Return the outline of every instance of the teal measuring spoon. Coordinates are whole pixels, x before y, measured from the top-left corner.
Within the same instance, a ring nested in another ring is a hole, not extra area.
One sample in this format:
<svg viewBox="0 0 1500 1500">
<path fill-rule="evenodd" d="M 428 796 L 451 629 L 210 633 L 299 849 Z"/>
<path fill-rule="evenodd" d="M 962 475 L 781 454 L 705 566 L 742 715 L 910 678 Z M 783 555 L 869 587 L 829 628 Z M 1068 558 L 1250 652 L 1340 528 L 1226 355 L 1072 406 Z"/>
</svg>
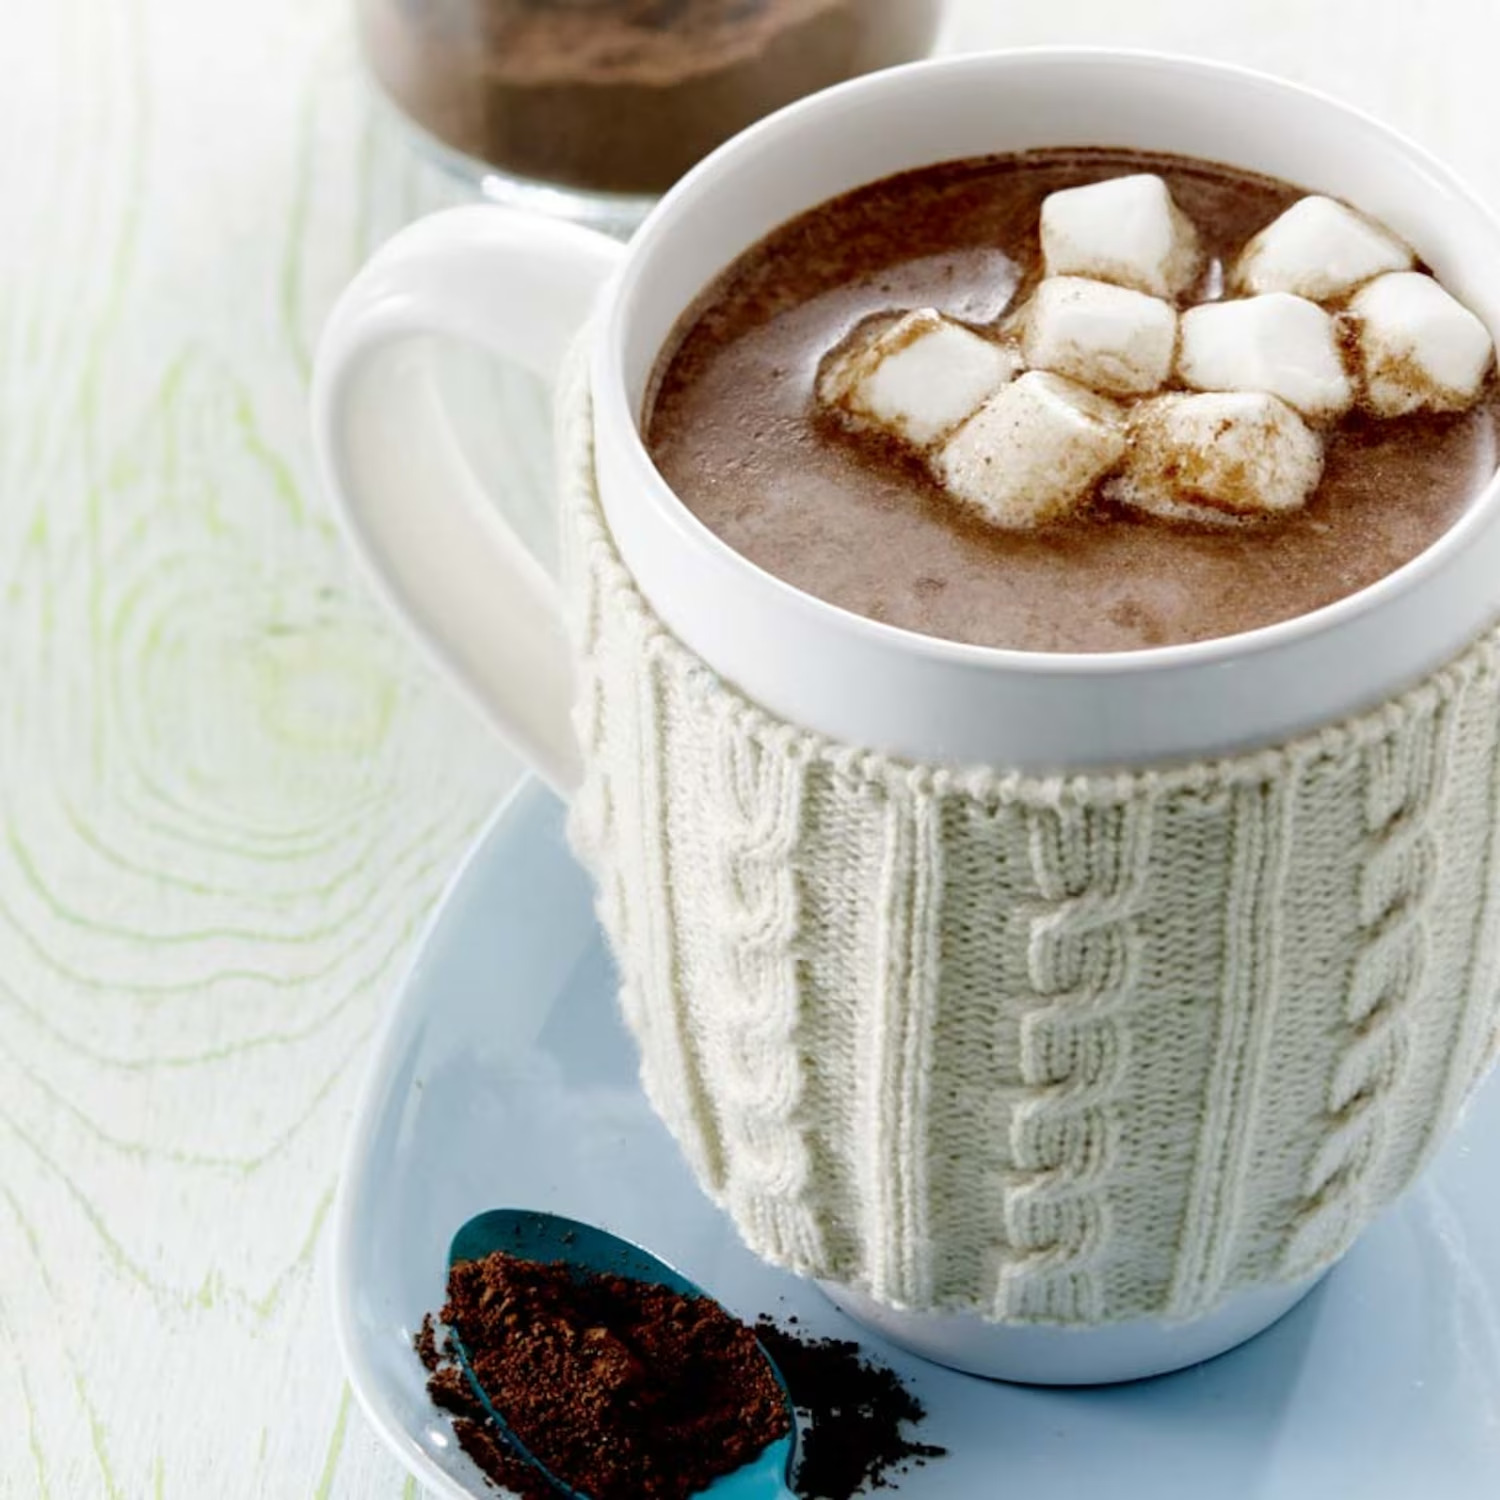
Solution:
<svg viewBox="0 0 1500 1500">
<path fill-rule="evenodd" d="M 560 1216 L 532 1210 L 496 1209 L 472 1217 L 455 1234 L 448 1250 L 448 1265 L 482 1259 L 496 1250 L 535 1263 L 563 1263 L 579 1272 L 611 1274 L 662 1285 L 686 1296 L 708 1298 L 702 1289 L 646 1250 L 601 1228 Z M 714 1500 L 784 1500 L 795 1495 L 788 1482 L 795 1444 L 795 1423 L 790 1396 L 779 1370 L 767 1354 L 766 1360 L 782 1391 L 790 1426 L 786 1436 L 769 1444 L 749 1463 L 717 1479 L 700 1494 Z M 451 1343 L 478 1400 L 512 1450 L 569 1500 L 592 1500 L 554 1475 L 521 1441 L 481 1385 L 469 1361 L 468 1352 L 454 1330 Z"/>
</svg>

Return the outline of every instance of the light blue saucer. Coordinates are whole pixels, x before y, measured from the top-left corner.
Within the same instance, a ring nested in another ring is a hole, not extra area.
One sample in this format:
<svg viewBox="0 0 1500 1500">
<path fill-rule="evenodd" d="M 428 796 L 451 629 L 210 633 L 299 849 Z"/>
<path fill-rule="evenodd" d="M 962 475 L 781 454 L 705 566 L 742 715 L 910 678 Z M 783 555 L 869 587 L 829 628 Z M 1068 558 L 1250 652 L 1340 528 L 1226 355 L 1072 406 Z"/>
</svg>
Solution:
<svg viewBox="0 0 1500 1500">
<path fill-rule="evenodd" d="M 590 886 L 563 844 L 561 807 L 541 788 L 527 783 L 492 821 L 441 905 L 378 1046 L 350 1145 L 332 1245 L 337 1339 L 352 1386 L 369 1419 L 409 1470 L 436 1495 L 495 1496 L 455 1445 L 447 1419 L 429 1404 L 410 1339 L 424 1312 L 442 1304 L 447 1240 L 464 1219 L 492 1205 L 538 1206 L 601 1224 L 647 1246 L 746 1316 L 795 1314 L 808 1330 L 861 1338 L 908 1380 L 931 1413 L 921 1437 L 949 1447 L 951 1456 L 903 1479 L 898 1495 L 914 1500 L 1007 1496 L 1037 1500 L 1493 1500 L 1500 1495 L 1500 1086 L 1489 1084 L 1429 1174 L 1301 1306 L 1248 1346 L 1183 1373 L 1129 1386 L 1059 1391 L 996 1385 L 935 1367 L 859 1332 L 810 1285 L 765 1267 L 742 1248 L 728 1223 L 701 1195 L 636 1086 L 633 1049 L 615 1014 L 612 970 L 592 915 Z"/>
</svg>

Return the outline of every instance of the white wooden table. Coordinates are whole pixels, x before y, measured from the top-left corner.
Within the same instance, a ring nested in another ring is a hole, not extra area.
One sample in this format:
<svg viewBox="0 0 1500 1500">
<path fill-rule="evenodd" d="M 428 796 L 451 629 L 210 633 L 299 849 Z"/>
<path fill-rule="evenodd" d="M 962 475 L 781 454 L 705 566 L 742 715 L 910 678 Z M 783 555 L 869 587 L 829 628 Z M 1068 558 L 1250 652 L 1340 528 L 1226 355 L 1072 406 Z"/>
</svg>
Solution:
<svg viewBox="0 0 1500 1500">
<path fill-rule="evenodd" d="M 0 1496 L 123 1500 L 413 1496 L 416 1490 L 363 1427 L 331 1351 L 320 1247 L 368 1039 L 447 873 L 517 769 L 389 628 L 352 573 L 312 479 L 305 411 L 310 353 L 331 298 L 366 253 L 405 220 L 462 195 L 411 154 L 360 84 L 345 0 L 0 0 L 0 910 Z M 1238 8 L 1184 0 L 956 0 L 949 46 L 1081 42 L 1156 46 L 1229 58 L 1314 82 L 1380 112 L 1436 149 L 1500 202 L 1500 133 L 1493 124 L 1500 13 L 1493 0 L 1245 0 Z M 507 395 L 508 499 L 536 507 L 546 492 L 542 399 L 519 381 Z"/>
</svg>

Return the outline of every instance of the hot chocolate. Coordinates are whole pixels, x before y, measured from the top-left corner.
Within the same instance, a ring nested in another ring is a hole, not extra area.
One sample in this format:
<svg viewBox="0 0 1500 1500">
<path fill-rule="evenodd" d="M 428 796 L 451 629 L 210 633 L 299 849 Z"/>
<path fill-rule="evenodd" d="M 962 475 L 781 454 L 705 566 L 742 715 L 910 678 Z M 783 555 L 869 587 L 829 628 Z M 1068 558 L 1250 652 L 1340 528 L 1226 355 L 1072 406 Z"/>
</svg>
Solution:
<svg viewBox="0 0 1500 1500">
<path fill-rule="evenodd" d="M 1118 651 L 1221 637 L 1301 615 L 1365 587 L 1418 555 L 1450 525 L 1496 470 L 1500 403 L 1492 376 L 1468 410 L 1399 412 L 1399 401 L 1341 414 L 1348 395 L 1288 396 L 1318 428 L 1318 451 L 1305 459 L 1298 509 L 1222 525 L 1191 506 L 1164 516 L 1110 498 L 1127 492 L 1106 485 L 1083 507 L 1022 530 L 998 529 L 945 493 L 937 467 L 885 430 L 832 421 L 826 399 L 827 359 L 868 321 L 926 308 L 983 337 L 1013 327 L 1044 277 L 1039 211 L 1051 193 L 1133 174 L 1156 174 L 1197 233 L 1183 286 L 1137 290 L 1175 297 L 1182 308 L 1263 292 L 1251 313 L 1282 313 L 1275 287 L 1225 285 L 1236 275 L 1261 276 L 1260 262 L 1242 255 L 1249 243 L 1304 196 L 1298 188 L 1234 169 L 1177 157 L 1069 149 L 947 163 L 887 179 L 823 204 L 773 232 L 734 263 L 690 310 L 659 362 L 646 413 L 646 441 L 660 470 L 696 516 L 752 562 L 829 603 L 908 629 L 964 642 L 1034 651 Z M 1201 314 L 1179 320 L 1192 336 L 1187 350 L 1205 369 L 1225 356 L 1214 340 L 1262 337 Z M 1182 335 L 1166 393 L 1182 388 Z M 1286 243 L 1269 246 L 1285 262 L 1300 231 L 1292 219 Z M 1151 452 L 1149 430 L 1131 435 L 1135 453 Z M 1014 336 L 1033 355 L 1035 326 Z M 1026 381 L 1066 383 L 1035 372 Z M 1304 426 L 1278 399 L 1275 410 Z M 1255 461 L 1265 448 L 1253 429 Z"/>
</svg>

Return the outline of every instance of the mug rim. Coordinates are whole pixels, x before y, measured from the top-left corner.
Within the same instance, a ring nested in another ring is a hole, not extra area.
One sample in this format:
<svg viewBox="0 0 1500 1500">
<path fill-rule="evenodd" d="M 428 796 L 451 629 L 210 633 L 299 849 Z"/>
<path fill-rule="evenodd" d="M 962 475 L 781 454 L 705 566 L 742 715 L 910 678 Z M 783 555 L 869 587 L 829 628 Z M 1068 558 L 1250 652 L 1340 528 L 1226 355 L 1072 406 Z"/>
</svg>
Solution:
<svg viewBox="0 0 1500 1500">
<path fill-rule="evenodd" d="M 850 99 L 902 89 L 914 75 L 935 79 L 963 72 L 1003 72 L 1006 68 L 1089 63 L 1219 77 L 1307 100 L 1338 112 L 1377 135 L 1387 149 L 1401 153 L 1466 202 L 1491 230 L 1500 253 L 1500 217 L 1471 185 L 1425 147 L 1369 112 L 1317 88 L 1242 65 L 1152 49 L 1099 46 L 1029 46 L 922 59 L 849 80 L 795 101 L 744 129 L 702 160 L 664 195 L 636 233 L 608 292 L 602 328 L 589 357 L 597 412 L 623 426 L 643 498 L 690 544 L 747 575 L 786 607 L 880 646 L 933 661 L 1035 676 L 1121 676 L 1205 667 L 1279 650 L 1338 629 L 1418 587 L 1491 522 L 1500 503 L 1500 469 L 1477 491 L 1453 523 L 1406 563 L 1357 590 L 1310 611 L 1235 634 L 1123 651 L 1049 652 L 962 642 L 879 621 L 805 591 L 747 558 L 704 523 L 666 480 L 651 455 L 626 390 L 624 363 L 626 323 L 637 284 L 664 239 L 682 232 L 703 185 L 766 142 L 795 132 L 840 111 Z M 763 227 L 758 239 L 778 226 Z"/>
</svg>

